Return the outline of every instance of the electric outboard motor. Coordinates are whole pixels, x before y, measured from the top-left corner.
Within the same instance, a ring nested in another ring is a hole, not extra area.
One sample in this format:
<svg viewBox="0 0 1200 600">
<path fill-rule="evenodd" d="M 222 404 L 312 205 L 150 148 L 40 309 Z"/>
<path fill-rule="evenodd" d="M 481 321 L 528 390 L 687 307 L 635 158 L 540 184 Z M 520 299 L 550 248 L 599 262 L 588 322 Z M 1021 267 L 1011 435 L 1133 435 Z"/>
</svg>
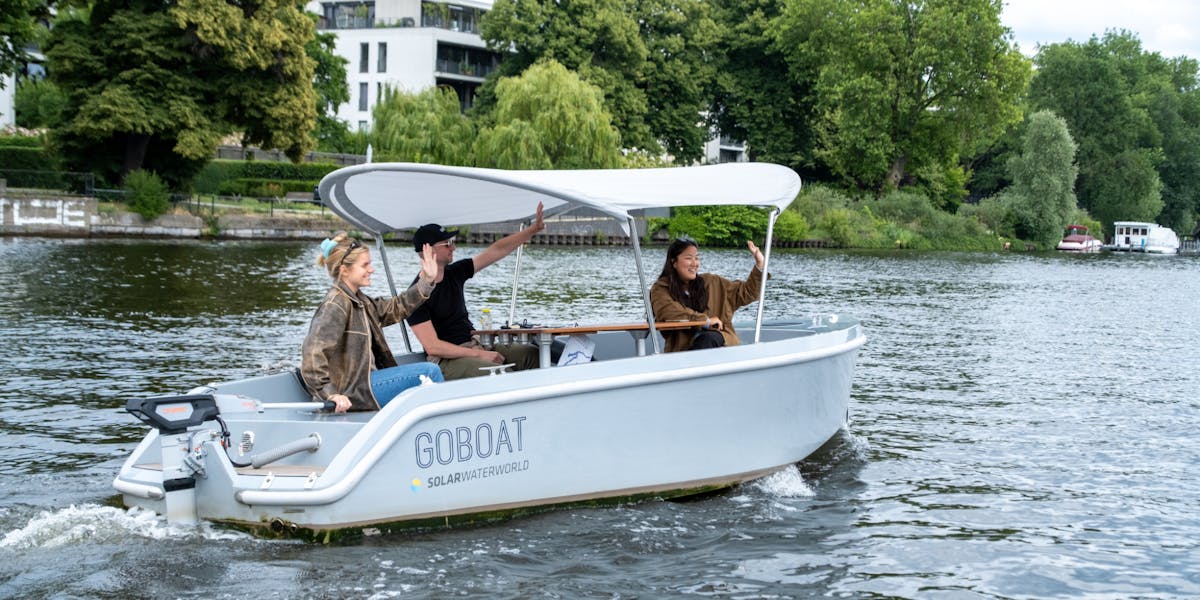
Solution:
<svg viewBox="0 0 1200 600">
<path fill-rule="evenodd" d="M 196 474 L 204 475 L 204 468 L 200 460 L 203 456 L 201 446 L 191 447 L 195 431 L 190 431 L 208 421 L 217 419 L 220 412 L 215 397 L 209 394 L 180 395 L 131 400 L 127 403 L 126 410 L 145 423 L 159 430 L 159 435 L 162 458 L 162 474 L 166 516 L 169 523 L 186 523 L 193 524 L 198 522 L 195 497 Z"/>
</svg>

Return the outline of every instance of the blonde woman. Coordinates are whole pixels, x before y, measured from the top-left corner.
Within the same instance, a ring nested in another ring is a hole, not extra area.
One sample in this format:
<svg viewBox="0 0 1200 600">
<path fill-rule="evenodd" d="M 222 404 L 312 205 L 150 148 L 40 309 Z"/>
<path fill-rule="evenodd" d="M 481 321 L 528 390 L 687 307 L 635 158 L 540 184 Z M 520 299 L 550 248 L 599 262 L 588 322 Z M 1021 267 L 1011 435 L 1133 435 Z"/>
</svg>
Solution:
<svg viewBox="0 0 1200 600">
<path fill-rule="evenodd" d="M 437 266 L 432 247 L 426 245 L 421 254 L 422 271 L 412 286 L 396 297 L 368 297 L 363 290 L 370 285 L 373 271 L 369 249 L 358 240 L 339 232 L 332 238 L 323 240 L 316 263 L 325 268 L 334 283 L 314 315 L 302 347 L 301 375 L 307 389 L 318 399 L 334 402 L 334 412 L 378 410 L 400 392 L 421 382 L 423 376 L 434 382 L 444 381 L 440 369 L 432 363 L 424 362 L 398 365 L 383 335 L 383 327 L 399 322 L 427 299 L 434 288 Z"/>
</svg>

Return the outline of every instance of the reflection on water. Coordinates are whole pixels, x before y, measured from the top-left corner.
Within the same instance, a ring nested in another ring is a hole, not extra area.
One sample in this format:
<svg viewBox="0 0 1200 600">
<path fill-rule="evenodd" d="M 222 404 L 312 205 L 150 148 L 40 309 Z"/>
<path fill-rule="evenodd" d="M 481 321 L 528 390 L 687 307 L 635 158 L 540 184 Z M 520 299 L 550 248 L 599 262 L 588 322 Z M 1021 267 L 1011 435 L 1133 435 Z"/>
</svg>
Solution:
<svg viewBox="0 0 1200 600">
<path fill-rule="evenodd" d="M 7 348 L 0 356 L 0 436 L 0 596 L 230 597 L 553 596 L 659 597 L 686 594 L 723 597 L 891 596 L 896 597 L 1184 597 L 1200 595 L 1198 535 L 1200 438 L 1194 435 L 1200 362 L 1195 353 L 1200 262 L 1196 257 L 775 251 L 767 319 L 839 312 L 860 317 L 870 338 L 860 355 L 849 427 L 809 460 L 769 479 L 702 500 L 551 513 L 482 528 L 417 533 L 329 548 L 257 540 L 211 527 L 196 533 L 174 531 L 151 517 L 105 506 L 117 467 L 145 430 L 122 410 L 126 398 L 171 392 L 298 363 L 300 341 L 329 280 L 313 263 L 314 243 L 57 240 L 0 239 L 0 325 Z M 629 248 L 530 248 L 523 256 L 516 319 L 553 324 L 639 318 L 640 296 Z M 508 315 L 513 259 L 483 271 L 468 286 L 470 307 Z M 742 278 L 752 263 L 744 250 L 703 251 L 703 269 Z M 412 251 L 400 246 L 388 255 L 403 285 L 418 268 Z M 650 248 L 645 266 L 650 275 L 661 269 L 662 248 Z M 393 347 L 404 346 L 400 329 L 387 331 Z M 54 558 L 65 552 L 82 558 L 67 565 Z M 382 294 L 387 282 L 379 272 L 372 291 Z"/>
</svg>

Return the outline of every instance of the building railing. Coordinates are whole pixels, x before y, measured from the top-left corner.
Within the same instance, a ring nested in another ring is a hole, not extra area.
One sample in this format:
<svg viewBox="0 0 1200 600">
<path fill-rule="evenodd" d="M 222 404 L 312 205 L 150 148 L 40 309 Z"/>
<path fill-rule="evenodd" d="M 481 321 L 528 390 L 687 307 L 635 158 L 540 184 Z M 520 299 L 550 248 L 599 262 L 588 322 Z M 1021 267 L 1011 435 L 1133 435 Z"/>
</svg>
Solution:
<svg viewBox="0 0 1200 600">
<path fill-rule="evenodd" d="M 439 72 L 445 74 L 455 74 L 474 77 L 484 78 L 495 70 L 495 66 L 488 64 L 474 63 L 444 59 L 437 59 L 435 69 Z"/>
</svg>

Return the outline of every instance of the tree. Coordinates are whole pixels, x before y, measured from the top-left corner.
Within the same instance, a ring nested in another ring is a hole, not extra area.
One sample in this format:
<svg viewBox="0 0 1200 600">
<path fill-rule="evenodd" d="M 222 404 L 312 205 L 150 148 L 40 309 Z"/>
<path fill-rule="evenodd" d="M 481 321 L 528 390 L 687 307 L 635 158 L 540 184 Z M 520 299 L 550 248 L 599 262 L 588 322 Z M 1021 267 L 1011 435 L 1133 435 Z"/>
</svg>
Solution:
<svg viewBox="0 0 1200 600">
<path fill-rule="evenodd" d="M 715 54 L 718 61 L 716 84 L 709 120 L 720 133 L 744 141 L 751 160 L 777 163 L 811 171 L 817 166 L 813 159 L 815 114 L 810 98 L 812 89 L 804 82 L 785 75 L 790 71 L 785 54 L 769 32 L 773 21 L 783 9 L 782 0 L 713 0 L 714 18 L 722 28 Z M 817 178 L 827 179 L 822 172 Z"/>
<path fill-rule="evenodd" d="M 481 21 L 482 36 L 491 48 L 508 52 L 496 75 L 481 87 L 478 106 L 486 112 L 494 106 L 494 87 L 501 77 L 514 77 L 541 60 L 554 60 L 603 91 L 604 104 L 621 136 L 621 146 L 657 152 L 664 147 L 685 162 L 699 158 L 706 132 L 700 120 L 710 98 L 715 69 L 709 62 L 718 29 L 707 13 L 707 4 L 701 0 L 583 0 L 568 2 L 498 0 Z"/>
<path fill-rule="evenodd" d="M 26 61 L 25 47 L 38 36 L 39 20 L 48 18 L 49 10 L 47 3 L 41 0 L 0 0 L 0 74 L 16 74 Z M 5 88 L 4 78 L 0 78 L 0 90 Z"/>
<path fill-rule="evenodd" d="M 1113 220 L 1158 220 L 1165 216 L 1171 225 L 1185 231 L 1200 203 L 1200 94 L 1197 90 L 1197 61 L 1184 58 L 1167 61 L 1156 53 L 1145 53 L 1135 35 L 1124 31 L 1109 31 L 1084 43 L 1068 42 L 1041 47 L 1036 60 L 1038 68 L 1029 92 L 1032 106 L 1053 110 L 1064 118 L 1079 146 L 1078 162 L 1080 167 L 1078 190 L 1080 204 L 1102 222 L 1110 235 Z"/>
<path fill-rule="evenodd" d="M 893 188 L 906 182 L 911 172 L 933 168 L 941 172 L 961 155 L 986 146 L 1021 117 L 1018 102 L 1030 78 L 1030 65 L 1011 40 L 1011 32 L 1000 23 L 1001 0 L 790 0 L 772 30 L 788 61 L 791 75 L 801 87 L 812 87 L 818 143 L 815 155 L 835 173 L 867 189 Z"/>
<path fill-rule="evenodd" d="M 373 110 L 374 129 L 368 135 L 380 160 L 387 160 L 469 166 L 473 163 L 472 146 L 475 135 L 475 126 L 462 114 L 456 93 L 450 88 L 434 87 L 415 94 L 397 91 L 389 87 Z"/>
<path fill-rule="evenodd" d="M 1029 117 L 1020 153 L 1009 160 L 1008 167 L 1013 184 L 1011 189 L 1012 207 L 1016 223 L 1016 232 L 1019 237 L 1050 246 L 1060 237 L 1068 220 L 1076 208 L 1074 187 L 1077 171 L 1074 161 L 1076 148 L 1064 120 L 1049 111 L 1039 111 Z"/>
<path fill-rule="evenodd" d="M 31 129 L 52 128 L 57 126 L 62 122 L 67 98 L 58 87 L 46 79 L 25 77 L 18 81 L 14 98 L 14 109 L 17 126 Z"/>
<path fill-rule="evenodd" d="M 493 126 L 482 129 L 474 145 L 476 166 L 518 169 L 551 168 L 563 169 L 612 168 L 621 164 L 620 138 L 604 105 L 602 92 L 556 62 L 546 61 L 530 66 L 520 77 L 500 79 L 495 86 L 495 108 L 491 116 Z"/>
<path fill-rule="evenodd" d="M 332 33 L 318 33 L 305 45 L 306 54 L 315 62 L 313 87 L 317 97 L 317 107 L 316 126 L 312 133 L 318 148 L 329 151 L 343 151 L 349 133 L 347 124 L 336 117 L 339 105 L 350 101 L 350 92 L 346 69 L 347 60 L 335 53 L 336 35 Z"/>
<path fill-rule="evenodd" d="M 71 168 L 95 172 L 111 181 L 120 181 L 126 173 L 141 168 L 154 171 L 174 187 L 186 183 L 213 154 L 222 137 L 239 133 L 243 143 L 281 149 L 295 161 L 312 148 L 316 109 L 313 61 L 304 52 L 313 35 L 313 22 L 291 0 L 249 0 L 235 4 L 221 0 L 96 0 L 88 10 L 63 10 L 51 33 L 46 50 L 51 78 L 68 96 L 68 121 L 52 135 Z"/>
</svg>

